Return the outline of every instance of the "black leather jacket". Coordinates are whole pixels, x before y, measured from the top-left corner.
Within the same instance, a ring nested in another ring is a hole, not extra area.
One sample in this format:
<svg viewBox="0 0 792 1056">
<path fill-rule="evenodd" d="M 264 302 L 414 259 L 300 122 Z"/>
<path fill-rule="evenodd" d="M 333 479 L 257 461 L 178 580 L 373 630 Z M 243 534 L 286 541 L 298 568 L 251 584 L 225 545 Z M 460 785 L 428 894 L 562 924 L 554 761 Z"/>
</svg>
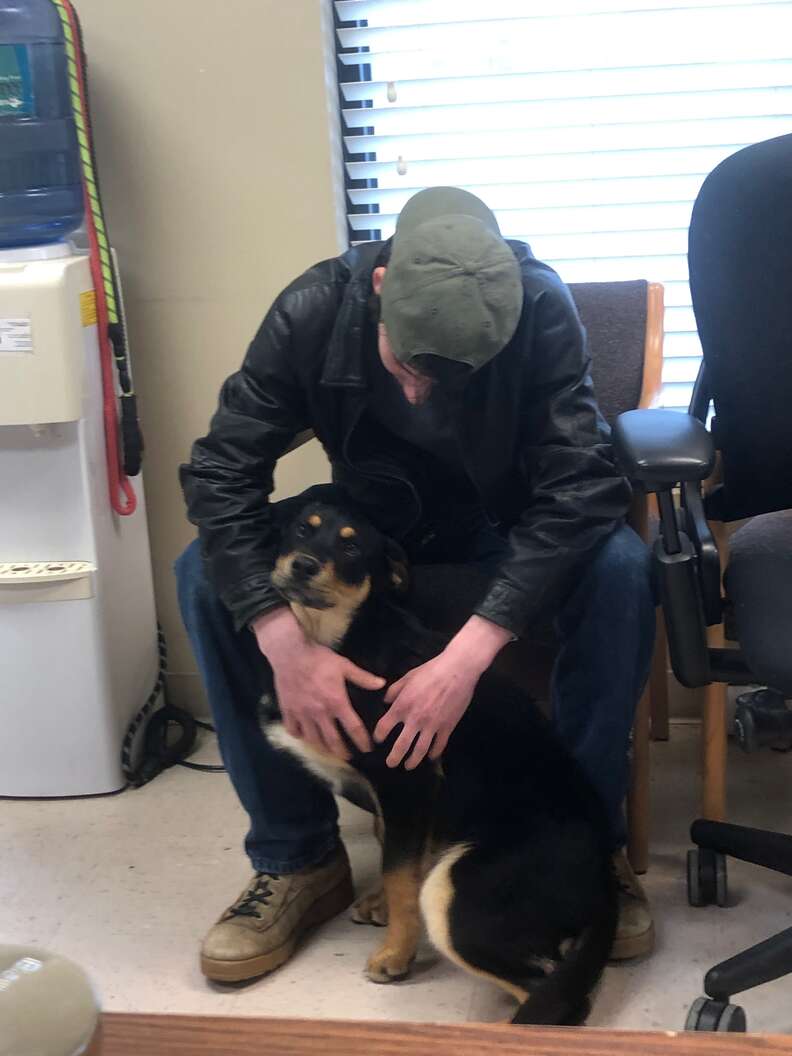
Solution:
<svg viewBox="0 0 792 1056">
<path fill-rule="evenodd" d="M 395 511 L 399 523 L 388 528 L 403 537 L 421 521 L 420 499 L 406 469 L 390 451 L 372 442 L 360 420 L 367 400 L 367 366 L 376 354 L 376 330 L 370 318 L 371 275 L 383 244 L 368 243 L 309 269 L 280 295 L 265 318 L 239 370 L 224 383 L 208 435 L 196 441 L 180 475 L 191 521 L 198 526 L 209 578 L 239 627 L 281 602 L 269 582 L 278 537 L 269 499 L 276 462 L 302 430 L 313 429 L 332 463 L 334 480 L 367 508 Z M 568 290 L 552 269 L 536 260 L 525 244 L 512 242 L 523 273 L 525 296 L 521 320 L 511 343 L 468 381 L 459 437 L 464 464 L 490 518 L 509 530 L 509 551 L 477 612 L 518 635 L 532 622 L 548 616 L 594 548 L 619 525 L 629 506 L 630 488 L 614 464 L 607 427 L 598 410 L 592 388 L 584 333 Z"/>
</svg>

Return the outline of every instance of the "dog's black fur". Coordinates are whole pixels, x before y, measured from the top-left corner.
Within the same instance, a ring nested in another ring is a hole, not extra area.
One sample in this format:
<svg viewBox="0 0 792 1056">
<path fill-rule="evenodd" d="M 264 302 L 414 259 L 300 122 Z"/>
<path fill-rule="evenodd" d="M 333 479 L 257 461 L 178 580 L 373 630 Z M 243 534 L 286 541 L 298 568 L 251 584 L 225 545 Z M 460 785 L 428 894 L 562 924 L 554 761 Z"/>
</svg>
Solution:
<svg viewBox="0 0 792 1056">
<path fill-rule="evenodd" d="M 362 755 L 346 737 L 352 760 L 344 764 L 285 735 L 280 722 L 264 724 L 271 741 L 291 752 L 340 792 L 359 802 L 372 797 L 384 826 L 383 876 L 389 921 L 385 941 L 369 962 L 369 976 L 380 982 L 406 975 L 418 937 L 418 894 L 431 939 L 448 957 L 472 971 L 490 977 L 520 1000 L 515 1023 L 578 1024 L 588 1015 L 590 995 L 609 955 L 618 914 L 605 815 L 593 789 L 534 703 L 491 671 L 480 679 L 472 701 L 449 742 L 439 765 L 426 759 L 413 771 L 385 766 L 385 759 L 401 727 L 372 752 Z M 324 620 L 340 607 L 347 615 L 324 635 L 340 652 L 362 668 L 384 677 L 389 685 L 442 650 L 446 640 L 432 633 L 411 614 L 405 600 L 406 561 L 400 550 L 359 517 L 332 506 L 311 505 L 286 529 L 273 580 L 306 628 L 321 640 Z M 351 702 L 370 733 L 386 710 L 384 691 L 370 692 L 348 685 Z"/>
</svg>

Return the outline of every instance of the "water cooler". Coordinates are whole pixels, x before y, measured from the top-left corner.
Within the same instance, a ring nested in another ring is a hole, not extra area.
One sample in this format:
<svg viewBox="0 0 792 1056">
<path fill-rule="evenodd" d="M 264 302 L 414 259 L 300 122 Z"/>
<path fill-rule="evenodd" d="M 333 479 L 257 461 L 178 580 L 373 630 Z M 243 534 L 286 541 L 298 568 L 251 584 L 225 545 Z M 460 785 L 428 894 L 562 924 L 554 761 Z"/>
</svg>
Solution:
<svg viewBox="0 0 792 1056">
<path fill-rule="evenodd" d="M 135 480 L 137 511 L 124 518 L 113 512 L 109 499 L 95 292 L 89 258 L 64 237 L 80 223 L 82 211 L 74 130 L 61 81 L 66 75 L 61 22 L 50 0 L 0 0 L 0 381 L 0 796 L 25 797 L 76 796 L 111 792 L 124 786 L 120 747 L 130 721 L 149 696 L 158 673 L 157 631 L 144 499 L 140 477 Z"/>
</svg>

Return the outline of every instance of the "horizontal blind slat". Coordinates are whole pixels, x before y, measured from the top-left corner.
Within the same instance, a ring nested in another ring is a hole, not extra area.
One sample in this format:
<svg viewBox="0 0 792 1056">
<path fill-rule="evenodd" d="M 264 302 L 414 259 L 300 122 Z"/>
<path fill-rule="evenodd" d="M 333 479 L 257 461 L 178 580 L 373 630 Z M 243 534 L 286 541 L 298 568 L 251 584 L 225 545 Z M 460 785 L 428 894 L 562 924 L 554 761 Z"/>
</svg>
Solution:
<svg viewBox="0 0 792 1056">
<path fill-rule="evenodd" d="M 510 131 L 478 132 L 475 137 L 461 133 L 428 135 L 378 136 L 345 136 L 345 142 L 351 154 L 376 153 L 379 160 L 436 160 L 446 158 L 461 158 L 491 154 L 502 157 L 583 152 L 624 149 L 628 146 L 650 150 L 662 148 L 728 144 L 736 147 L 789 132 L 792 121 L 786 114 L 769 116 L 728 118 L 696 121 L 673 121 L 648 124 L 640 123 L 598 127 L 582 126 L 559 129 L 518 129 Z"/>
<path fill-rule="evenodd" d="M 706 10 L 678 8 L 673 10 L 583 14 L 574 16 L 471 21 L 456 20 L 449 23 L 399 27 L 341 29 L 337 31 L 342 48 L 367 48 L 366 63 L 371 65 L 373 79 L 381 79 L 376 67 L 381 56 L 405 53 L 475 52 L 497 59 L 523 54 L 535 69 L 568 69 L 609 68 L 623 65 L 626 52 L 632 56 L 631 66 L 667 63 L 671 57 L 674 63 L 777 58 L 789 58 L 784 37 L 790 31 L 785 5 L 748 3 L 741 6 Z"/>
<path fill-rule="evenodd" d="M 666 255 L 646 253 L 644 255 L 626 256 L 569 257 L 565 258 L 545 257 L 545 261 L 556 270 L 566 283 L 594 281 L 593 282 L 625 281 L 640 279 L 668 284 L 674 282 L 687 284 L 688 274 L 687 259 L 685 254 L 670 254 Z"/>
<path fill-rule="evenodd" d="M 378 109 L 344 109 L 342 113 L 348 131 L 371 126 L 379 137 L 433 133 L 440 127 L 447 133 L 458 131 L 469 134 L 482 130 L 568 127 L 588 124 L 596 126 L 745 117 L 757 117 L 792 114 L 792 85 L 765 89 L 682 92 L 644 96 L 474 104 L 470 103 L 434 107 Z"/>
<path fill-rule="evenodd" d="M 700 341 L 696 332 L 688 333 L 674 333 L 666 323 L 666 330 L 664 350 L 664 354 L 667 361 L 676 360 L 685 360 L 693 357 L 700 358 L 701 350 Z"/>
<path fill-rule="evenodd" d="M 695 199 L 707 170 L 689 176 L 657 176 L 638 178 L 601 179 L 588 181 L 571 179 L 559 182 L 551 182 L 496 184 L 470 184 L 458 180 L 455 185 L 463 187 L 484 200 L 494 210 L 516 209 L 529 205 L 532 209 L 565 207 L 684 201 L 691 202 Z M 416 186 L 405 189 L 355 188 L 348 192 L 353 205 L 378 205 L 382 212 L 397 214 L 406 202 L 420 187 Z"/>
<path fill-rule="evenodd" d="M 670 299 L 668 290 L 666 290 L 665 305 L 665 328 L 667 333 L 688 334 L 696 334 L 696 322 L 690 302 L 689 289 L 685 288 L 686 299 L 682 302 Z"/>
<path fill-rule="evenodd" d="M 414 80 L 346 82 L 340 85 L 345 101 L 367 101 L 374 107 L 410 106 L 427 107 L 448 103 L 487 102 L 539 99 L 550 99 L 667 93 L 672 81 L 674 91 L 713 90 L 724 88 L 764 88 L 792 82 L 792 59 L 777 59 L 762 62 L 696 63 L 681 66 L 665 65 L 646 67 L 630 67 L 607 70 L 590 70 L 502 75 L 495 73 L 485 76 L 438 77 L 434 70 L 427 78 Z"/>
<path fill-rule="evenodd" d="M 411 193 L 425 186 L 458 183 L 463 186 L 486 185 L 494 187 L 500 183 L 528 185 L 548 181 L 555 183 L 571 180 L 604 180 L 613 178 L 704 175 L 733 152 L 734 145 L 670 148 L 608 150 L 578 153 L 571 159 L 568 153 L 504 157 L 494 156 L 431 160 L 404 159 L 401 167 L 394 161 L 347 162 L 349 179 L 378 181 L 374 191 L 407 187 Z"/>
<path fill-rule="evenodd" d="M 745 5 L 745 0 L 697 0 L 693 3 L 685 3 L 681 0 L 555 0 L 539 3 L 533 2 L 527 11 L 525 0 L 491 0 L 485 6 L 478 0 L 336 0 L 336 10 L 341 21 L 367 21 L 370 26 L 379 27 L 412 26 L 430 23 L 503 19 L 529 16 L 535 18 L 556 17 L 560 15 L 639 11 L 644 10 L 713 8 L 717 9 Z M 781 3 L 785 0 L 766 0 L 767 3 Z"/>
<path fill-rule="evenodd" d="M 700 356 L 684 358 L 664 357 L 662 380 L 664 384 L 672 383 L 683 383 L 694 382 L 699 368 Z"/>
<path fill-rule="evenodd" d="M 693 394 L 693 383 L 686 384 L 663 383 L 661 391 L 659 406 L 681 411 L 685 411 L 689 405 Z"/>
<path fill-rule="evenodd" d="M 542 235 L 586 235 L 595 233 L 648 232 L 660 233 L 677 230 L 687 232 L 693 199 L 679 202 L 642 204 L 634 205 L 629 204 L 537 209 L 493 209 L 503 232 L 508 237 L 514 232 L 532 231 L 535 237 Z M 353 229 L 368 229 L 370 225 L 370 214 L 351 214 L 349 219 Z M 376 219 L 383 230 L 394 230 L 397 214 L 379 213 Z"/>
</svg>

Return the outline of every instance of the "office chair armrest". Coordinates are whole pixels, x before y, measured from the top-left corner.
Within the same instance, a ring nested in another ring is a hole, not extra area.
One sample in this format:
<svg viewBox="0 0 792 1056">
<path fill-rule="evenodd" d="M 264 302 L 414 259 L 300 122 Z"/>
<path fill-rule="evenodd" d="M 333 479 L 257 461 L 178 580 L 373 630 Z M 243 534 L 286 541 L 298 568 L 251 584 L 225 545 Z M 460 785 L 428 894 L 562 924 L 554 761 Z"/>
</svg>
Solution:
<svg viewBox="0 0 792 1056">
<path fill-rule="evenodd" d="M 646 491 L 656 492 L 660 519 L 660 535 L 653 546 L 653 569 L 665 618 L 671 663 L 678 680 L 685 686 L 696 687 L 708 684 L 713 678 L 712 656 L 708 647 L 706 627 L 721 620 L 720 571 L 718 553 L 705 517 L 701 494 L 701 481 L 711 474 L 715 460 L 714 443 L 704 424 L 691 416 L 672 411 L 648 409 L 627 412 L 619 416 L 613 430 L 614 447 L 624 473 Z M 672 493 L 676 485 L 681 485 L 681 508 L 677 509 Z"/>
<path fill-rule="evenodd" d="M 701 481 L 711 474 L 715 461 L 715 448 L 710 434 L 701 422 L 687 414 L 661 409 L 644 409 L 625 412 L 618 417 L 613 427 L 613 444 L 624 473 L 633 481 L 641 483 L 647 491 L 665 490 L 679 483 Z"/>
</svg>

